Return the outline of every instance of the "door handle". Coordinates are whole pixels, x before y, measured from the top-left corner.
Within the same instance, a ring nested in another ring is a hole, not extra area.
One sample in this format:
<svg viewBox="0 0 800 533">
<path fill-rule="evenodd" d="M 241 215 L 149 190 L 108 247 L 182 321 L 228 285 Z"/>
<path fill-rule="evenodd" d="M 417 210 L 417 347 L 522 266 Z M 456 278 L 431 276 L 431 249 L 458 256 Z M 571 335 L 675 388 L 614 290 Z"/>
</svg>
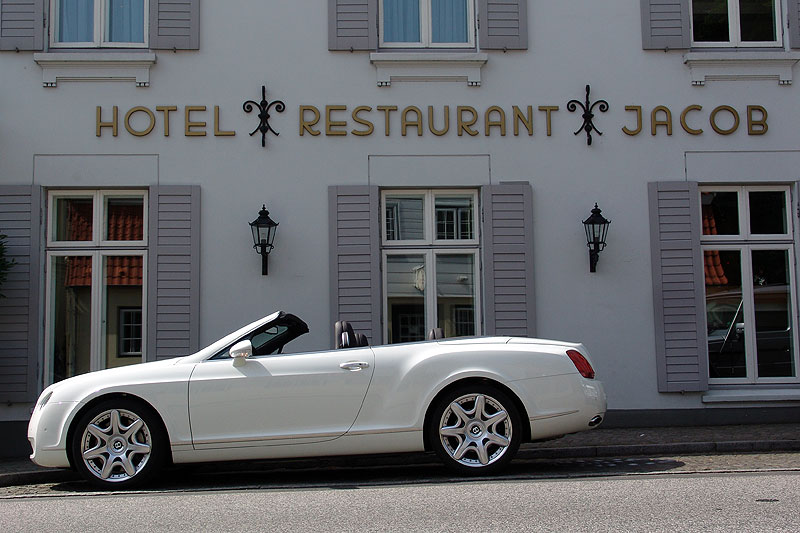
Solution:
<svg viewBox="0 0 800 533">
<path fill-rule="evenodd" d="M 361 361 L 349 361 L 351 362 L 346 362 L 339 364 L 340 368 L 345 370 L 352 371 L 359 371 L 365 368 L 369 368 L 369 363 Z"/>
</svg>

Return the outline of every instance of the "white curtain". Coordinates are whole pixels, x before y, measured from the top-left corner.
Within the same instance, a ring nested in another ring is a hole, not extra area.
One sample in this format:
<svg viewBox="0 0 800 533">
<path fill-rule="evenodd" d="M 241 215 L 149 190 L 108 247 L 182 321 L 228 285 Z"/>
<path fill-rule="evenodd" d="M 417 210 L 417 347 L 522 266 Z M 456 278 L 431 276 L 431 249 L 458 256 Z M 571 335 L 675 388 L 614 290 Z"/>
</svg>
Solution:
<svg viewBox="0 0 800 533">
<path fill-rule="evenodd" d="M 106 4 L 106 41 L 110 42 L 125 43 L 144 43 L 144 0 L 105 0 Z"/>
<path fill-rule="evenodd" d="M 383 20 L 384 42 L 420 42 L 420 31 L 419 0 L 383 0 Z"/>
<path fill-rule="evenodd" d="M 59 0 L 58 5 L 58 24 L 57 41 L 69 43 L 86 42 L 94 42 L 94 0 Z"/>
<path fill-rule="evenodd" d="M 468 25 L 467 21 L 468 9 L 467 0 L 431 0 L 431 12 L 432 42 L 437 43 L 464 43 L 468 42 Z"/>
</svg>

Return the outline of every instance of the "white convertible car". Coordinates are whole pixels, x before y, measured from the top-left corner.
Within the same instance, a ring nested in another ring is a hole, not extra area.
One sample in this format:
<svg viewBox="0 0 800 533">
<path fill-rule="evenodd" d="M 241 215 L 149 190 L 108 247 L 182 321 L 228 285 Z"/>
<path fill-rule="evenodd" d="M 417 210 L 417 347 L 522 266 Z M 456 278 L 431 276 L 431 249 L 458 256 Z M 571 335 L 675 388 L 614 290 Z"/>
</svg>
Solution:
<svg viewBox="0 0 800 533">
<path fill-rule="evenodd" d="M 132 487 L 148 480 L 168 463 L 382 453 L 434 450 L 447 466 L 463 473 L 490 473 L 508 464 L 522 442 L 545 439 L 596 427 L 606 413 L 606 396 L 583 345 L 549 340 L 509 337 L 439 338 L 434 330 L 429 341 L 371 347 L 345 323 L 336 323 L 337 350 L 284 354 L 284 345 L 308 331 L 307 325 L 294 315 L 278 312 L 263 318 L 186 357 L 90 373 L 61 381 L 43 391 L 34 409 L 28 430 L 33 462 L 46 467 L 73 467 L 92 483 L 102 487 Z"/>
</svg>

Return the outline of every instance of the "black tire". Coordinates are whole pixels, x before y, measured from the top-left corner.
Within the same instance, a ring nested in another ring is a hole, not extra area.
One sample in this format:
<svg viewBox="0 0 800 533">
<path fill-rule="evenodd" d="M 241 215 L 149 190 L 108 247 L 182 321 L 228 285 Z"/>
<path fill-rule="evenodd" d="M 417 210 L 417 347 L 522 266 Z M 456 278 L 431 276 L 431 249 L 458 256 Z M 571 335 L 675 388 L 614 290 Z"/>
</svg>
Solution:
<svg viewBox="0 0 800 533">
<path fill-rule="evenodd" d="M 441 397 L 432 405 L 427 428 L 431 446 L 447 467 L 461 474 L 472 475 L 481 475 L 497 473 L 508 465 L 518 450 L 523 434 L 522 420 L 516 405 L 506 393 L 494 386 L 487 384 L 471 384 L 454 388 Z"/>
<path fill-rule="evenodd" d="M 159 417 L 151 408 L 142 402 L 127 398 L 111 398 L 93 406 L 80 417 L 75 424 L 70 445 L 75 468 L 86 480 L 97 487 L 107 489 L 126 489 L 139 486 L 153 479 L 162 469 L 168 457 L 168 440 Z"/>
</svg>

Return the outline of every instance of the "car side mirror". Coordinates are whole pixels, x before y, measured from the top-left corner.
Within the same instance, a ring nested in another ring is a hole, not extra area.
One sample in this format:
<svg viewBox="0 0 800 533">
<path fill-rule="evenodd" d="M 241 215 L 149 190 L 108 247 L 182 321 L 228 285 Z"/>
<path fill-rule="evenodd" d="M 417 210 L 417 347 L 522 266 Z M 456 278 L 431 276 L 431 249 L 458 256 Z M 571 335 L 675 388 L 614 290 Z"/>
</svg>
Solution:
<svg viewBox="0 0 800 533">
<path fill-rule="evenodd" d="M 253 353 L 253 348 L 250 340 L 243 340 L 232 346 L 229 353 L 235 364 L 241 364 L 245 362 L 247 358 L 251 357 Z"/>
</svg>

